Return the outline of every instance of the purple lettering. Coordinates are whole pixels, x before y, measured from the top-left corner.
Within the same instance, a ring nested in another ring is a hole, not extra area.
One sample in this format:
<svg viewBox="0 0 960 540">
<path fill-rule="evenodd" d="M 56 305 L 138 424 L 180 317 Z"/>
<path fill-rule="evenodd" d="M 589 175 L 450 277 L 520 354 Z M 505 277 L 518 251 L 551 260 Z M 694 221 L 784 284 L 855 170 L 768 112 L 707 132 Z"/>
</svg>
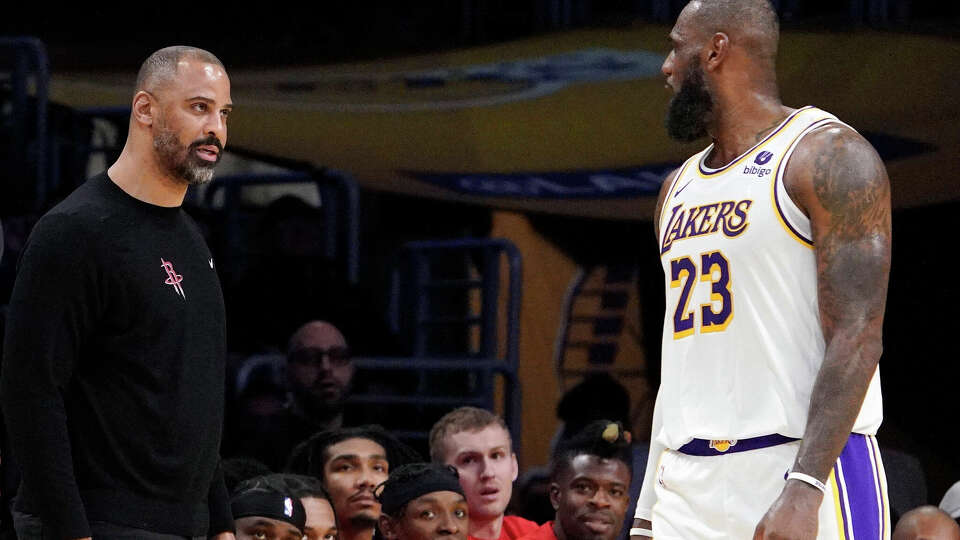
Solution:
<svg viewBox="0 0 960 540">
<path fill-rule="evenodd" d="M 720 204 L 720 209 L 716 216 L 713 227 L 709 233 L 715 233 L 722 224 L 726 228 L 726 220 L 735 207 L 735 203 L 732 201 L 726 201 L 721 203 Z"/>
</svg>

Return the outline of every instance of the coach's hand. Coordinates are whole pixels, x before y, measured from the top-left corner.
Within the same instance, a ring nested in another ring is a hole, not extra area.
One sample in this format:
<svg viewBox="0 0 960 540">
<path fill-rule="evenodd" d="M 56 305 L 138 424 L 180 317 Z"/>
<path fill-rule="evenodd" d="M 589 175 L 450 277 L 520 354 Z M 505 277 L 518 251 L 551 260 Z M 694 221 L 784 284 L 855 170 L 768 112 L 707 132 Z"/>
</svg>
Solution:
<svg viewBox="0 0 960 540">
<path fill-rule="evenodd" d="M 780 495 L 767 512 L 755 530 L 754 540 L 807 539 L 816 539 L 818 531 L 818 514 L 823 495 L 819 490 L 800 481 L 791 479 L 787 481 L 783 490 Z"/>
</svg>

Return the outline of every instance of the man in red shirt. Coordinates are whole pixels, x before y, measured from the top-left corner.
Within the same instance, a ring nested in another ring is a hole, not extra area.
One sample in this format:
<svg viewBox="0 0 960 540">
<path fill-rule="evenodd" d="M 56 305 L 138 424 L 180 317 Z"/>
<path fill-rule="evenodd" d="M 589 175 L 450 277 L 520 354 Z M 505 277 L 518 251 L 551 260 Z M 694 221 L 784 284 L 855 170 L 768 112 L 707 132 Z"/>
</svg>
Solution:
<svg viewBox="0 0 960 540">
<path fill-rule="evenodd" d="M 629 491 L 632 474 L 632 457 L 629 445 L 630 437 L 620 424 L 602 420 L 590 424 L 580 433 L 560 447 L 551 465 L 551 482 L 549 490 L 551 503 L 556 511 L 556 518 L 521 538 L 521 540 L 614 540 L 619 536 L 629 502 Z"/>
<path fill-rule="evenodd" d="M 518 516 L 505 516 L 504 513 L 511 497 L 513 484 L 518 475 L 517 455 L 513 452 L 510 434 L 503 420 L 489 411 L 472 407 L 460 407 L 442 417 L 432 428 L 430 434 L 430 452 L 432 462 L 454 466 L 458 471 L 461 484 L 469 506 L 469 540 L 514 540 L 537 529 L 537 524 Z"/>
</svg>

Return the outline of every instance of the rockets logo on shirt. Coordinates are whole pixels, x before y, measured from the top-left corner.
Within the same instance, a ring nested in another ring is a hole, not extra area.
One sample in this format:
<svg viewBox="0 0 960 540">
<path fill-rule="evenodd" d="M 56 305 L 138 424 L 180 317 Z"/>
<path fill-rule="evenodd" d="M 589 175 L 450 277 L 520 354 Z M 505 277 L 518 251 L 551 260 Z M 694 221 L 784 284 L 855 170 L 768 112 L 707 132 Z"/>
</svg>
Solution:
<svg viewBox="0 0 960 540">
<path fill-rule="evenodd" d="M 164 283 L 172 286 L 178 295 L 185 299 L 185 294 L 181 283 L 183 280 L 183 276 L 176 273 L 171 262 L 164 260 L 161 256 L 161 266 L 165 271 L 168 276 Z"/>
<path fill-rule="evenodd" d="M 667 253 L 671 248 L 674 242 L 684 239 L 709 235 L 719 232 L 730 238 L 736 237 L 743 233 L 748 227 L 748 213 L 754 201 L 745 199 L 738 201 L 722 201 L 689 208 L 685 208 L 682 203 L 675 206 L 670 210 L 670 217 L 665 228 L 661 248 L 661 255 Z"/>
</svg>

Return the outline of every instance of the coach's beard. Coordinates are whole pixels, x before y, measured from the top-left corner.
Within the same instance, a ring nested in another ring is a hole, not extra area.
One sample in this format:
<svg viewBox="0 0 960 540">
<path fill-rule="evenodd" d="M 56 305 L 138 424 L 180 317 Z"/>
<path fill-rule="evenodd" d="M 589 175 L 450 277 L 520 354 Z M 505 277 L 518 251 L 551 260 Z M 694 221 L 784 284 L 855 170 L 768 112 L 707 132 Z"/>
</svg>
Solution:
<svg viewBox="0 0 960 540">
<path fill-rule="evenodd" d="M 222 146 L 218 139 L 212 135 L 200 140 L 195 141 L 188 146 L 181 145 L 177 135 L 174 131 L 158 126 L 154 135 L 153 145 L 162 166 L 174 177 L 190 185 L 199 185 L 209 182 L 213 177 L 215 168 L 222 156 Z M 204 145 L 216 146 L 218 150 L 216 161 L 211 162 L 204 160 L 197 156 L 197 149 Z"/>
<path fill-rule="evenodd" d="M 673 139 L 683 142 L 691 142 L 707 135 L 707 125 L 712 114 L 713 100 L 704 80 L 703 73 L 699 66 L 699 62 L 695 60 L 688 70 L 684 81 L 680 89 L 671 99 L 665 123 L 668 135 Z"/>
</svg>

